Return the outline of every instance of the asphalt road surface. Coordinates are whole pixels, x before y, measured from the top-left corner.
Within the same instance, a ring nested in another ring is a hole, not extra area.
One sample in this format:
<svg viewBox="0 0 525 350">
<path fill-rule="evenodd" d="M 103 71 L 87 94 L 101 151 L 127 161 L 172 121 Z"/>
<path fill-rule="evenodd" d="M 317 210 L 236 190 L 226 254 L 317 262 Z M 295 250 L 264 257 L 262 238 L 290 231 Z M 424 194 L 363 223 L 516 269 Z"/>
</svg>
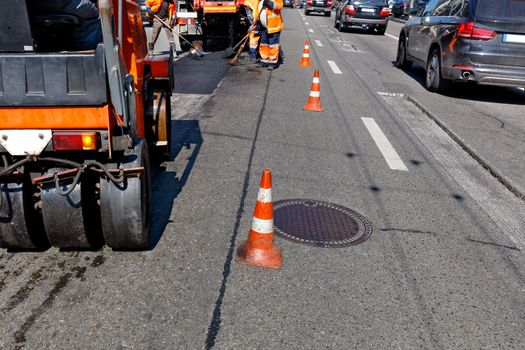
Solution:
<svg viewBox="0 0 525 350">
<path fill-rule="evenodd" d="M 219 53 L 210 53 L 198 61 L 185 56 L 176 62 L 176 93 L 173 99 L 173 160 L 154 166 L 152 250 L 137 252 L 114 252 L 107 248 L 94 252 L 66 252 L 53 249 L 38 253 L 0 252 L 0 348 L 61 349 L 523 349 L 525 342 L 525 204 L 522 199 L 525 138 L 523 115 L 524 92 L 516 89 L 461 86 L 445 95 L 431 94 L 422 87 L 423 72 L 417 68 L 405 73 L 393 67 L 400 24 L 391 22 L 385 37 L 358 31 L 339 33 L 333 27 L 333 18 L 314 16 L 302 18 L 298 10 L 286 9 L 283 45 L 286 55 L 285 64 L 273 72 L 256 68 L 243 58 L 231 69 Z M 273 200 L 303 198 L 327 201 L 358 211 L 372 223 L 373 233 L 368 241 L 348 248 L 316 248 L 277 238 L 285 261 L 282 270 L 265 270 L 236 264 L 233 259 L 235 249 L 247 236 L 262 170 L 267 166 L 273 170 Z M 314 70 L 298 67 L 305 39 L 309 39 L 313 67 L 320 70 L 322 113 L 303 111 Z"/>
</svg>

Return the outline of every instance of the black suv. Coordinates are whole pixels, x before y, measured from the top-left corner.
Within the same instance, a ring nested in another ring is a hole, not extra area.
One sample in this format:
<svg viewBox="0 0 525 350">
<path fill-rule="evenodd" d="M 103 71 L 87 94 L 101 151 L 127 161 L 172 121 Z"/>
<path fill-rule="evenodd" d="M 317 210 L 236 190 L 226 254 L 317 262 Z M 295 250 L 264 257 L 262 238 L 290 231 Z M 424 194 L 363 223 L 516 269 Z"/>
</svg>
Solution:
<svg viewBox="0 0 525 350">
<path fill-rule="evenodd" d="M 307 0 L 304 13 L 308 16 L 311 12 L 315 12 L 322 13 L 326 16 L 330 16 L 331 14 L 332 0 Z"/>
<path fill-rule="evenodd" d="M 426 88 L 432 91 L 440 91 L 445 89 L 450 81 L 470 81 L 482 84 L 510 86 L 525 86 L 525 0 L 432 0 L 418 13 L 412 13 L 415 17 L 408 20 L 402 28 L 399 37 L 396 63 L 399 68 L 409 68 L 412 61 L 426 68 Z"/>
<path fill-rule="evenodd" d="M 390 9 L 386 0 L 343 0 L 336 6 L 335 27 L 342 31 L 347 28 L 352 27 L 359 27 L 371 30 L 376 29 L 378 34 L 383 35 L 386 30 L 390 13 Z"/>
</svg>

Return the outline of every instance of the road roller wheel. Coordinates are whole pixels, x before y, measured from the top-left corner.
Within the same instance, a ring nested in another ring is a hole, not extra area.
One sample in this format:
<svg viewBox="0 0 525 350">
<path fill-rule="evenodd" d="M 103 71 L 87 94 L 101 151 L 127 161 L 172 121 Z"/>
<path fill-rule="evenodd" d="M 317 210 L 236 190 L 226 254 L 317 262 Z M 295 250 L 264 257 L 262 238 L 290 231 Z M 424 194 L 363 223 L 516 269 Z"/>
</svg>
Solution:
<svg viewBox="0 0 525 350">
<path fill-rule="evenodd" d="M 150 162 L 147 142 L 143 139 L 136 139 L 134 149 L 126 151 L 121 162 L 107 165 L 109 169 L 117 169 L 121 167 L 125 169 L 144 167 L 144 172 L 137 176 L 126 177 L 122 183 L 116 183 L 104 178 L 100 178 L 100 204 L 103 234 L 107 245 L 115 250 L 123 250 L 144 249 L 148 247 L 151 215 L 151 194 L 150 171 Z"/>
<path fill-rule="evenodd" d="M 150 132 L 151 134 L 149 138 L 153 144 L 155 153 L 158 155 L 169 156 L 169 153 L 171 145 L 171 94 L 167 91 L 167 87 L 153 87 L 149 94 L 145 112 L 147 116 L 147 120 L 151 123 Z"/>
<path fill-rule="evenodd" d="M 43 229 L 42 218 L 38 212 L 39 200 L 39 191 L 31 182 L 28 174 L 24 174 L 19 182 L 0 183 L 0 247 L 5 248 L 19 250 L 42 250 L 48 248 L 50 245 Z"/>
<path fill-rule="evenodd" d="M 98 175 L 88 172 L 80 175 L 80 180 L 68 195 L 64 196 L 58 192 L 54 181 L 44 184 L 42 190 L 42 213 L 45 230 L 50 241 L 53 246 L 63 249 L 96 249 L 101 247 L 104 243 L 103 237 L 101 233 L 100 212 L 97 202 L 98 196 Z M 60 182 L 60 190 L 63 192 L 68 191 L 73 186 L 72 179 L 62 179 Z M 48 169 L 45 175 L 50 175 L 65 170 L 59 168 Z"/>
</svg>

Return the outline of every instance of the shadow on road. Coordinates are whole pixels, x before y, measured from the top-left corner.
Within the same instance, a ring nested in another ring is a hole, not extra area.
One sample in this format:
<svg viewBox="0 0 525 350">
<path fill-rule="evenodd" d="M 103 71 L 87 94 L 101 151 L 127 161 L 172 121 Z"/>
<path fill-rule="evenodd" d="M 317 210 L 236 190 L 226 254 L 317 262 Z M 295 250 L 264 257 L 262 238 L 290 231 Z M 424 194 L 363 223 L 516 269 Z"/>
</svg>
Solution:
<svg viewBox="0 0 525 350">
<path fill-rule="evenodd" d="M 473 83 L 467 83 L 457 82 L 451 84 L 448 90 L 441 94 L 452 98 L 486 102 L 520 105 L 525 105 L 525 92 L 516 88 L 484 85 L 480 85 Z M 419 66 L 415 66 L 403 72 L 419 83 L 425 89 L 425 69 Z M 395 65 L 395 61 L 391 63 Z"/>
<path fill-rule="evenodd" d="M 378 35 L 377 31 L 374 29 L 367 29 L 360 27 L 356 27 L 358 26 L 354 27 L 351 27 L 340 30 L 340 32 L 345 33 L 363 34 L 366 35 Z"/>
<path fill-rule="evenodd" d="M 174 201 L 181 192 L 187 181 L 192 170 L 203 142 L 198 120 L 172 120 L 172 144 L 169 161 L 161 164 L 154 165 L 152 181 L 153 188 L 152 199 L 152 226 L 150 236 L 149 248 L 153 250 L 160 240 L 169 222 Z"/>
</svg>

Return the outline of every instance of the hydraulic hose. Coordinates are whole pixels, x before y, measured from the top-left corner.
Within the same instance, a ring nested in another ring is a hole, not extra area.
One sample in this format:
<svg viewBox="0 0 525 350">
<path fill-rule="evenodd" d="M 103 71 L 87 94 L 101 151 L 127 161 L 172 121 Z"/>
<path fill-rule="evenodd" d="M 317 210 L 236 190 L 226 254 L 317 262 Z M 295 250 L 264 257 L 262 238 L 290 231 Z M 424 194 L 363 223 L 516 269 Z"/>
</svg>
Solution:
<svg viewBox="0 0 525 350">
<path fill-rule="evenodd" d="M 97 161 L 91 160 L 84 163 L 80 163 L 73 161 L 60 158 L 50 157 L 41 157 L 29 156 L 10 165 L 9 166 L 7 158 L 4 154 L 2 158 L 4 165 L 3 169 L 0 172 L 0 178 L 12 173 L 21 166 L 29 162 L 35 162 L 37 161 L 54 163 L 64 165 L 78 170 L 77 174 L 74 177 L 70 187 L 63 191 L 60 185 L 60 178 L 58 177 L 58 173 L 55 173 L 54 180 L 57 193 L 63 196 L 69 195 L 79 183 L 82 173 L 88 169 L 94 169 L 102 171 L 109 180 L 117 184 L 124 182 L 124 177 L 122 173 L 116 178 L 107 168 L 104 164 Z M 3 196 L 0 196 L 0 208 L 2 207 L 3 201 Z"/>
</svg>

